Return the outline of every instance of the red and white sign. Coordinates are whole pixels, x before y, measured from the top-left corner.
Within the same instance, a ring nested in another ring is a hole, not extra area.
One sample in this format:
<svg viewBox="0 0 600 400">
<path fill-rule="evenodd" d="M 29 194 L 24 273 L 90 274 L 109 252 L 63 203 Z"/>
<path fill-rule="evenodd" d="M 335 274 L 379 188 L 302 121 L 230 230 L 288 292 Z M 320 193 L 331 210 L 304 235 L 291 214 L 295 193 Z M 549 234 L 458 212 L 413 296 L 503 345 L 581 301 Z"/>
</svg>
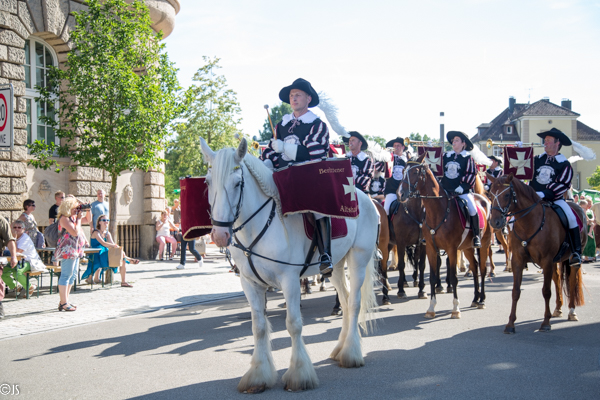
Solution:
<svg viewBox="0 0 600 400">
<path fill-rule="evenodd" d="M 0 85 L 0 151 L 12 151 L 14 142 L 13 106 L 13 88 L 12 84 Z"/>
</svg>

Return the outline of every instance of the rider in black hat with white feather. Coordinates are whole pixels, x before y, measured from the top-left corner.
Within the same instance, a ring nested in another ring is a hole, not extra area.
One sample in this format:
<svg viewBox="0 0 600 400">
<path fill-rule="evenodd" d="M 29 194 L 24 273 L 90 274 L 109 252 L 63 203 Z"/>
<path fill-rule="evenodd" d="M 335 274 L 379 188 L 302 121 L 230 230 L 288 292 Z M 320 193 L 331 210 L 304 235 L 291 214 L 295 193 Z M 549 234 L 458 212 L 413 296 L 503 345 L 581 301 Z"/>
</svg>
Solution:
<svg viewBox="0 0 600 400">
<path fill-rule="evenodd" d="M 392 140 L 391 140 L 386 143 L 386 148 L 394 148 L 393 158 L 392 176 L 386 180 L 386 183 L 384 192 L 385 196 L 384 208 L 389 217 L 390 207 L 393 201 L 397 199 L 397 192 L 403 177 L 403 173 L 408 161 L 405 153 L 404 139 L 398 137 Z"/>
<path fill-rule="evenodd" d="M 502 160 L 495 156 L 493 155 L 488 158 L 492 160 L 492 164 L 490 167 L 486 172 L 493 176 L 497 178 L 502 175 L 503 175 Z M 484 187 L 486 191 L 489 191 L 489 189 L 491 185 L 491 180 L 487 179 L 485 184 Z"/>
<path fill-rule="evenodd" d="M 350 152 L 348 156 L 350 159 L 356 188 L 368 194 L 374 170 L 373 161 L 364 151 L 368 149 L 368 144 L 366 140 L 359 132 L 353 131 L 347 133 L 351 136 L 348 138 L 344 137 L 343 140 L 348 145 Z"/>
</svg>

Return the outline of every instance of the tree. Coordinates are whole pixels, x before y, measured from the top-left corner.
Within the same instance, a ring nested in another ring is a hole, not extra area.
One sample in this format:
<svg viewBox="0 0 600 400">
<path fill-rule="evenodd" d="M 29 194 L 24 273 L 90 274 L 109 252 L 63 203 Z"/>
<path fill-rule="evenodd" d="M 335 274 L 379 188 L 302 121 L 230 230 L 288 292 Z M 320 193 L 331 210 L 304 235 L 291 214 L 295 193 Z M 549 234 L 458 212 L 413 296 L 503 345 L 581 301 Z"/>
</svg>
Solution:
<svg viewBox="0 0 600 400">
<path fill-rule="evenodd" d="M 597 166 L 596 170 L 594 172 L 591 176 L 587 178 L 587 181 L 590 186 L 591 187 L 596 190 L 600 190 L 600 166 Z"/>
<path fill-rule="evenodd" d="M 383 138 L 379 136 L 371 135 L 363 135 L 367 141 L 371 141 L 377 143 L 383 148 L 384 148 L 385 150 L 387 141 Z"/>
<path fill-rule="evenodd" d="M 36 141 L 30 145 L 31 154 L 36 157 L 29 162 L 33 167 L 45 169 L 54 168 L 58 172 L 60 167 L 54 156 L 71 158 L 72 164 L 98 168 L 108 172 L 111 178 L 110 201 L 110 219 L 116 222 L 117 206 L 117 179 L 123 171 L 137 169 L 147 171 L 160 166 L 170 123 L 184 111 L 186 102 L 180 91 L 175 68 L 168 58 L 160 41 L 163 34 L 152 31 L 148 8 L 144 2 L 137 0 L 129 4 L 123 0 L 88 0 L 88 10 L 75 13 L 76 23 L 70 36 L 75 49 L 69 53 L 63 69 L 50 68 L 47 87 L 38 87 L 41 95 L 37 100 L 45 104 L 58 104 L 57 119 L 51 111 L 43 120 L 46 124 L 53 125 L 61 144 Z M 111 225 L 111 234 L 116 238 L 116 223 Z"/>
<path fill-rule="evenodd" d="M 193 78 L 194 84 L 187 90 L 188 96 L 191 100 L 189 107 L 183 115 L 185 121 L 176 125 L 174 129 L 176 136 L 169 144 L 166 157 L 166 194 L 171 198 L 175 197 L 173 190 L 179 188 L 179 178 L 189 175 L 197 176 L 206 174 L 207 166 L 204 162 L 200 147 L 199 137 L 203 137 L 212 149 L 216 150 L 227 147 L 237 147 L 242 134 L 237 126 L 241 121 L 239 114 L 241 110 L 234 91 L 227 88 L 227 82 L 225 77 L 217 74 L 219 59 L 204 57 L 205 65 L 198 69 Z"/>
<path fill-rule="evenodd" d="M 292 113 L 293 111 L 290 105 L 286 103 L 281 102 L 280 104 L 270 109 L 270 114 L 271 120 L 273 124 L 274 129 L 277 123 L 281 122 L 284 115 Z M 267 117 L 263 125 L 263 130 L 259 131 L 259 135 L 260 141 L 266 141 L 271 139 L 273 135 L 270 124 Z"/>
</svg>

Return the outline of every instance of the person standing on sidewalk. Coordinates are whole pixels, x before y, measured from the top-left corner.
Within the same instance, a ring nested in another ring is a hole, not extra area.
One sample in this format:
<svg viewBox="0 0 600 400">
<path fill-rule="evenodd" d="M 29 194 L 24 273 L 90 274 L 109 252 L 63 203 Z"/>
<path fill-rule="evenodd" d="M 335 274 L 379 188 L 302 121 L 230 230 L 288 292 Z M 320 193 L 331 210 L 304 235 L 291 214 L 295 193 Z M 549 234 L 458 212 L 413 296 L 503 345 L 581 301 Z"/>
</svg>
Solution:
<svg viewBox="0 0 600 400">
<path fill-rule="evenodd" d="M 9 249 L 10 255 L 10 265 L 13 269 L 17 264 L 17 260 L 16 256 L 17 250 L 16 242 L 11 232 L 10 226 L 8 222 L 4 217 L 0 217 L 0 254 L 3 253 L 5 248 Z M 5 286 L 4 281 L 0 278 L 0 319 L 4 319 L 5 315 L 2 303 L 5 293 Z M 3 264 L 0 264 L 0 276 L 2 275 L 4 266 Z"/>
<path fill-rule="evenodd" d="M 97 221 L 100 215 L 109 215 L 109 204 L 105 201 L 106 193 L 102 188 L 97 191 L 97 201 L 91 203 L 92 222 L 91 229 L 93 230 L 97 225 Z"/>
<path fill-rule="evenodd" d="M 180 263 L 177 267 L 177 269 L 185 269 L 186 261 L 186 247 L 190 250 L 196 259 L 199 267 L 203 267 L 203 258 L 201 254 L 196 250 L 195 245 L 195 240 L 193 239 L 188 241 L 182 238 L 181 243 L 181 254 Z M 199 240 L 205 240 L 200 238 Z"/>
</svg>

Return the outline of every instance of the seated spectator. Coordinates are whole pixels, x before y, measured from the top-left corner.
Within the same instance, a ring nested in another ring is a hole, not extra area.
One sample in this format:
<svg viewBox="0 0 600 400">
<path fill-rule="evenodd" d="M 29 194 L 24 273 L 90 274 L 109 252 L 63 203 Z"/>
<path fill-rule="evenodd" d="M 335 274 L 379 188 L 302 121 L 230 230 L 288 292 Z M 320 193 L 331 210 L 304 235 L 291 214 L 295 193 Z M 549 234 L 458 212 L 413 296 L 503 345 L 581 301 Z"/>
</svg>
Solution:
<svg viewBox="0 0 600 400">
<path fill-rule="evenodd" d="M 166 210 L 161 212 L 161 216 L 160 220 L 156 222 L 156 228 L 157 234 L 156 239 L 159 244 L 159 253 L 160 261 L 164 261 L 163 254 L 165 247 L 166 241 L 172 244 L 171 254 L 169 254 L 167 258 L 172 261 L 174 250 L 177 245 L 177 240 L 171 235 L 170 230 L 177 230 L 177 228 L 169 218 L 168 212 Z"/>
<path fill-rule="evenodd" d="M 110 221 L 106 215 L 100 215 L 97 220 L 96 229 L 92 232 L 90 241 L 91 247 L 100 249 L 99 253 L 93 254 L 90 258 L 90 262 L 82 277 L 86 282 L 91 284 L 94 278 L 94 283 L 100 283 L 100 274 L 103 269 L 109 268 L 108 255 L 108 248 L 115 248 L 120 246 L 115 244 L 108 229 Z M 123 252 L 123 259 L 119 269 L 121 277 L 121 287 L 134 287 L 126 282 L 126 263 L 138 264 L 139 260 L 127 257 Z M 113 273 L 117 273 L 117 268 L 112 268 Z"/>
<path fill-rule="evenodd" d="M 24 222 L 25 229 L 25 233 L 27 233 L 33 242 L 36 248 L 41 248 L 46 246 L 43 240 L 43 235 L 41 235 L 37 227 L 37 223 L 32 213 L 35 209 L 36 205 L 34 200 L 28 199 L 23 202 L 24 211 L 18 219 Z"/>
<path fill-rule="evenodd" d="M 15 268 L 9 268 L 5 267 L 2 278 L 10 290 L 15 289 L 15 280 L 19 283 L 19 289 L 27 286 L 27 281 L 25 273 L 29 271 L 37 272 L 45 271 L 45 266 L 39 256 L 31 239 L 24 231 L 24 223 L 19 220 L 15 220 L 11 225 L 12 233 L 16 240 L 16 253 L 19 253 L 25 257 Z M 37 287 L 30 283 L 28 290 L 31 296 Z"/>
</svg>

